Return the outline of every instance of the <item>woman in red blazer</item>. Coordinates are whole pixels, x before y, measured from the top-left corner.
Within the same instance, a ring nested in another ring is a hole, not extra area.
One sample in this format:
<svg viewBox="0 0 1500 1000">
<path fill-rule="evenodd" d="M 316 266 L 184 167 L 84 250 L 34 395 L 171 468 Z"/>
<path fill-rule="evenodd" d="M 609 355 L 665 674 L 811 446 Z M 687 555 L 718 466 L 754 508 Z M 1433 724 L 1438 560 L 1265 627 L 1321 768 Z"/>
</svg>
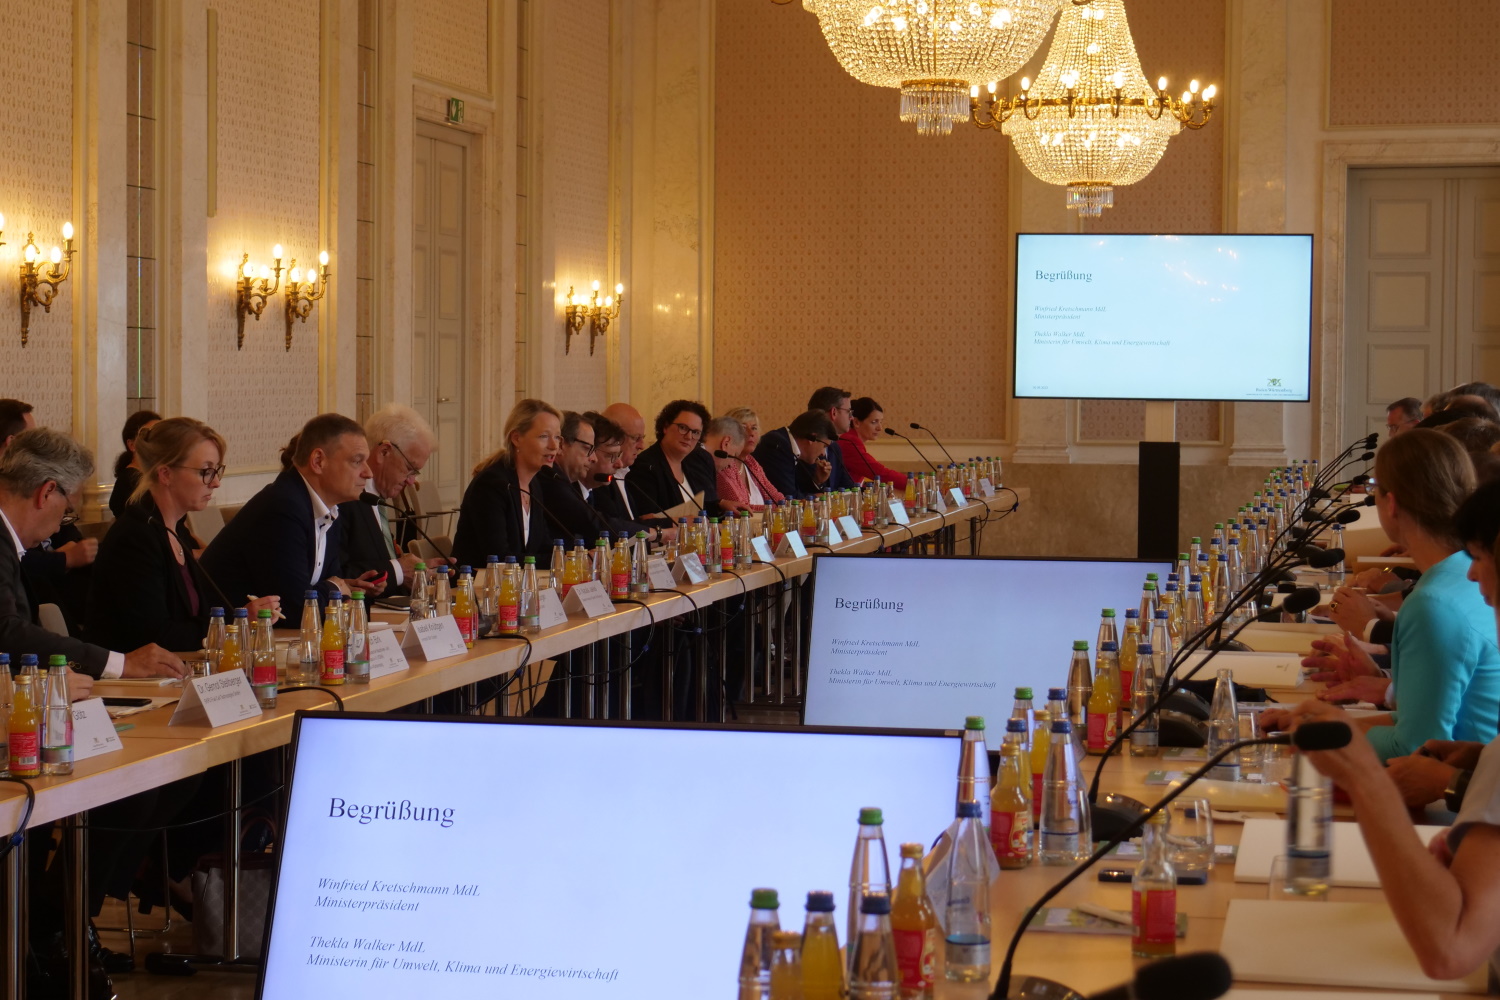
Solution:
<svg viewBox="0 0 1500 1000">
<path fill-rule="evenodd" d="M 713 422 L 712 428 L 718 428 L 720 443 L 704 446 L 723 451 L 739 459 L 716 459 L 718 488 L 721 500 L 734 502 L 754 510 L 762 510 L 765 504 L 781 502 L 786 499 L 770 482 L 764 471 L 752 454 L 760 438 L 758 417 L 752 409 L 742 407 L 731 410 L 723 417 Z M 735 430 L 740 431 L 739 439 L 735 441 Z M 705 435 L 706 442 L 710 435 Z"/>
<path fill-rule="evenodd" d="M 891 483 L 897 491 L 905 490 L 906 474 L 880 464 L 868 452 L 865 442 L 875 440 L 884 434 L 883 410 L 877 402 L 869 397 L 860 397 L 852 402 L 851 407 L 853 419 L 849 430 L 840 435 L 839 443 L 845 468 L 856 481 L 879 479 Z"/>
</svg>

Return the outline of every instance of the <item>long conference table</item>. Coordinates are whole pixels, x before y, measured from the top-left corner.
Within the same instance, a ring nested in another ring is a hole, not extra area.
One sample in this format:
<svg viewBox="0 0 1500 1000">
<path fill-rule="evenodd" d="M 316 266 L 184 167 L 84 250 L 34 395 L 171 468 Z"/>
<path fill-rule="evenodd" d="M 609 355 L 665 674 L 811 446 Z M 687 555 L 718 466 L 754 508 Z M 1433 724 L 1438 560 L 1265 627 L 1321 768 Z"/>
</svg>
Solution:
<svg viewBox="0 0 1500 1000">
<path fill-rule="evenodd" d="M 246 721 L 216 727 L 170 724 L 172 705 L 123 719 L 122 749 L 77 762 L 72 776 L 28 778 L 36 797 L 28 827 L 62 821 L 65 850 L 73 867 L 68 935 L 73 945 L 72 995 L 86 997 L 82 942 L 84 918 L 81 874 L 84 864 L 82 817 L 88 810 L 225 765 L 230 767 L 231 798 L 238 806 L 239 763 L 248 756 L 289 745 L 297 711 L 333 708 L 328 694 L 306 689 L 280 694 L 276 708 Z M 358 685 L 347 684 L 335 689 L 348 711 L 385 713 L 488 680 L 510 676 L 527 665 L 592 647 L 597 643 L 755 591 L 779 587 L 812 571 L 812 553 L 728 571 L 701 584 L 678 583 L 674 591 L 632 596 L 640 603 L 618 604 L 612 612 L 593 618 L 571 617 L 568 622 L 521 639 L 485 639 L 460 656 L 411 663 L 407 669 Z M 809 543 L 809 547 L 841 554 L 866 554 L 916 541 L 944 554 L 978 553 L 985 522 L 1015 511 L 1030 491 L 1007 489 L 940 513 L 911 514 L 908 524 L 864 529 L 860 536 L 832 544 Z M 25 852 L 18 848 L 6 858 L 0 924 L 4 1000 L 24 998 Z M 17 784 L 0 782 L 0 831 L 15 831 L 22 822 L 25 793 Z M 232 878 L 226 892 L 226 960 L 237 960 Z M 230 837 L 229 870 L 238 870 L 238 838 Z M 959 538 L 957 528 L 967 523 L 969 537 Z"/>
</svg>

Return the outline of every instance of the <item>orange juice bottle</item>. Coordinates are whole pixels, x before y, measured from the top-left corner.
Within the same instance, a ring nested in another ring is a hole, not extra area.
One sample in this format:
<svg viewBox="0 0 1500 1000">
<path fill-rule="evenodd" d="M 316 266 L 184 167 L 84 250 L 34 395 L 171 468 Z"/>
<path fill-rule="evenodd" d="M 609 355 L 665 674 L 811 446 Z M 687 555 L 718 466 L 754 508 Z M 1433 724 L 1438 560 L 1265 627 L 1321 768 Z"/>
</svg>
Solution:
<svg viewBox="0 0 1500 1000">
<path fill-rule="evenodd" d="M 1100 644 L 1096 662 L 1096 671 L 1087 711 L 1086 752 L 1091 755 L 1103 755 L 1116 737 L 1120 704 L 1117 643 L 1107 640 Z"/>
<path fill-rule="evenodd" d="M 735 552 L 733 522 L 732 518 L 726 518 L 720 523 L 717 540 L 720 551 L 720 565 L 726 571 L 735 565 Z"/>
<path fill-rule="evenodd" d="M 519 574 L 515 556 L 507 556 L 500 572 L 497 601 L 497 627 L 499 632 L 509 635 L 516 635 L 519 631 L 520 585 Z"/>
<path fill-rule="evenodd" d="M 1029 762 L 1032 784 L 1032 793 L 1031 797 L 1034 829 L 1039 825 L 1043 783 L 1048 748 L 1050 744 L 1051 712 L 1047 709 L 1038 709 L 1034 714 L 1036 726 L 1033 736 Z"/>
<path fill-rule="evenodd" d="M 901 997 L 906 998 L 931 998 L 936 975 L 937 954 L 941 933 L 934 909 L 928 897 L 921 865 L 923 845 L 919 843 L 901 844 L 900 852 L 902 860 L 895 894 L 891 906 L 890 920 L 901 978 Z"/>
<path fill-rule="evenodd" d="M 624 599 L 630 597 L 631 553 L 627 538 L 623 533 L 616 541 L 611 555 L 610 570 L 610 592 L 612 599 Z"/>
<path fill-rule="evenodd" d="M 875 523 L 881 495 L 881 482 L 878 477 L 873 481 L 873 486 L 862 491 L 861 504 L 861 522 L 863 527 L 872 527 Z"/>
<path fill-rule="evenodd" d="M 772 508 L 770 516 L 771 536 L 771 548 L 774 553 L 779 546 L 787 531 L 787 526 L 785 510 L 783 503 L 777 503 Z"/>
<path fill-rule="evenodd" d="M 1025 783 L 1029 782 L 1030 760 L 1022 761 L 1022 745 L 1006 741 L 1001 747 L 1000 773 L 990 799 L 990 840 L 1001 869 L 1019 869 L 1030 865 L 1032 853 L 1032 809 L 1025 792 Z"/>
<path fill-rule="evenodd" d="M 909 512 L 916 512 L 917 496 L 916 488 L 918 476 L 915 474 L 908 474 L 903 495 L 903 503 Z"/>
<path fill-rule="evenodd" d="M 41 714 L 36 703 L 37 694 L 32 682 L 36 674 L 23 672 L 15 678 L 9 726 L 10 774 L 16 777 L 36 777 L 41 775 L 41 750 L 40 746 Z M 34 667 L 37 658 L 30 653 L 22 657 L 23 667 L 28 657 Z"/>
<path fill-rule="evenodd" d="M 467 648 L 472 648 L 477 630 L 477 613 L 478 609 L 474 594 L 472 571 L 471 567 L 464 565 L 459 567 L 459 579 L 453 601 L 453 614 Z"/>
<path fill-rule="evenodd" d="M 817 533 L 817 518 L 816 505 L 811 502 L 807 502 L 802 505 L 800 528 L 804 541 L 813 541 Z"/>
<path fill-rule="evenodd" d="M 1120 714 L 1118 725 L 1122 727 L 1129 724 L 1131 713 L 1130 694 L 1133 690 L 1133 678 L 1138 659 L 1137 650 L 1142 639 L 1142 634 L 1139 613 L 1136 609 L 1127 609 L 1125 613 L 1126 620 L 1124 633 L 1120 641 L 1118 664 L 1120 687 Z"/>
<path fill-rule="evenodd" d="M 580 547 L 576 547 L 567 551 L 564 557 L 562 573 L 562 586 L 560 592 L 560 596 L 565 598 L 572 588 L 584 580 L 583 569 L 580 563 L 579 555 Z"/>
<path fill-rule="evenodd" d="M 226 633 L 217 672 L 224 673 L 243 670 L 245 661 L 244 655 L 247 637 L 241 636 L 238 624 L 231 624 L 226 627 Z"/>
<path fill-rule="evenodd" d="M 336 686 L 345 684 L 346 638 L 338 605 L 340 594 L 331 596 L 328 612 L 325 616 L 321 640 L 321 665 L 319 683 L 324 686 Z"/>
</svg>

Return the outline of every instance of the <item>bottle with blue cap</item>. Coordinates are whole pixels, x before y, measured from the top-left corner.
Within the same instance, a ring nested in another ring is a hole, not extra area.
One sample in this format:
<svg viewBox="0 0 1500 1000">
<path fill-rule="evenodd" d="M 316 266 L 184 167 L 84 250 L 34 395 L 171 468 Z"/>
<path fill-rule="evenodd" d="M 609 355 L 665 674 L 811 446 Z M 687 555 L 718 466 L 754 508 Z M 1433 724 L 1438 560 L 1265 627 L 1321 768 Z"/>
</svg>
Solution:
<svg viewBox="0 0 1500 1000">
<path fill-rule="evenodd" d="M 848 1000 L 884 1000 L 900 996 L 901 974 L 890 918 L 891 900 L 887 892 L 874 892 L 865 896 L 861 903 L 856 933 L 848 943 L 850 972 Z"/>
<path fill-rule="evenodd" d="M 1077 760 L 1072 748 L 1072 727 L 1067 719 L 1053 719 L 1047 761 L 1043 775 L 1041 816 L 1038 834 L 1038 857 L 1043 865 L 1073 865 L 1084 845 L 1082 838 L 1082 820 Z"/>
<path fill-rule="evenodd" d="M 983 809 L 978 803 L 966 802 L 960 805 L 948 860 L 947 885 L 948 893 L 945 911 L 945 973 L 948 980 L 958 982 L 983 982 L 988 980 L 990 968 L 991 925 L 989 907 L 991 877 L 995 863 L 993 851 L 983 819 Z"/>
<path fill-rule="evenodd" d="M 224 607 L 215 607 L 210 608 L 210 618 L 205 638 L 204 645 L 210 674 L 217 671 L 227 629 Z"/>
<path fill-rule="evenodd" d="M 1154 704 L 1157 690 L 1157 678 L 1161 669 L 1153 645 L 1149 643 L 1142 643 L 1137 650 L 1138 660 L 1131 693 L 1131 723 L 1134 727 L 1130 735 L 1130 752 L 1132 756 L 1155 757 L 1159 755 L 1159 725 Z"/>
<path fill-rule="evenodd" d="M 309 686 L 317 684 L 321 665 L 321 634 L 322 630 L 321 613 L 318 592 L 312 588 L 304 593 L 304 606 L 301 622 L 297 661 L 295 672 L 289 667 L 287 680 L 289 686 Z"/>
</svg>

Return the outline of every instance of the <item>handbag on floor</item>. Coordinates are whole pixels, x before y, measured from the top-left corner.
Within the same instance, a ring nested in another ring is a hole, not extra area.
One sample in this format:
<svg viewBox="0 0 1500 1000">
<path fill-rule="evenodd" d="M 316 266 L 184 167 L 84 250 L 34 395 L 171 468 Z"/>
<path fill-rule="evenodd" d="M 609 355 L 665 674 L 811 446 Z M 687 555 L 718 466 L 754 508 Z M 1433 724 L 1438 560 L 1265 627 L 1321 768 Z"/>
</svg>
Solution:
<svg viewBox="0 0 1500 1000">
<path fill-rule="evenodd" d="M 238 955 L 242 958 L 259 960 L 262 956 L 276 863 L 274 852 L 242 853 L 236 910 L 238 915 Z M 228 868 L 222 853 L 203 857 L 191 877 L 193 896 L 193 918 L 192 923 L 194 950 L 198 955 L 226 955 L 224 902 Z M 249 822 L 242 834 L 242 842 L 258 831 L 252 831 L 251 826 L 271 827 L 270 821 L 263 818 Z"/>
</svg>

